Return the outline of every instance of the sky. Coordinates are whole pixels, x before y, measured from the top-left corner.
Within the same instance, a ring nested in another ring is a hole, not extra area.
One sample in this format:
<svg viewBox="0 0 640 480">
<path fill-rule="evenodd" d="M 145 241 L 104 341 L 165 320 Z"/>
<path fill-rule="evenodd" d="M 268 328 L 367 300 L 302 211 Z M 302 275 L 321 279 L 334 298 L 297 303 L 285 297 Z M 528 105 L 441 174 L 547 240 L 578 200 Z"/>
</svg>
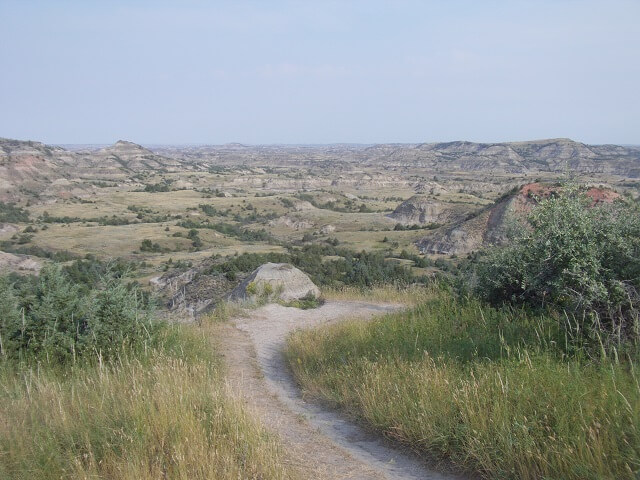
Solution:
<svg viewBox="0 0 640 480">
<path fill-rule="evenodd" d="M 105 144 L 124 139 L 143 144 L 220 144 L 234 141 L 248 144 L 403 143 L 463 140 L 490 142 L 566 137 L 587 143 L 640 144 L 640 0 L 451 0 L 275 1 L 117 0 L 49 1 L 0 0 L 0 137 L 27 139 L 59 144 Z"/>
</svg>

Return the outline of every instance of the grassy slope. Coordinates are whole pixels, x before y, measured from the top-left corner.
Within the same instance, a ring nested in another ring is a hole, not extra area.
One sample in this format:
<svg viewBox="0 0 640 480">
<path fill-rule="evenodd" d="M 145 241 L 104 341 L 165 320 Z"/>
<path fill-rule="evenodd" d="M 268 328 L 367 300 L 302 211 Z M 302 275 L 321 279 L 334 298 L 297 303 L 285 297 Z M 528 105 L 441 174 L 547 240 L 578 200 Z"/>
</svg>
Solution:
<svg viewBox="0 0 640 480">
<path fill-rule="evenodd" d="M 135 357 L 124 355 L 119 361 L 106 365 L 95 360 L 76 365 L 69 371 L 63 372 L 44 366 L 27 369 L 0 363 L 0 478 L 25 479 L 91 478 L 136 479 L 290 478 L 282 465 L 278 444 L 243 409 L 239 402 L 225 390 L 221 370 L 205 331 L 190 327 L 175 327 L 167 336 L 162 346 L 148 350 L 144 355 Z"/>
<path fill-rule="evenodd" d="M 637 361 L 619 365 L 607 361 L 600 363 L 563 357 L 555 342 L 563 342 L 551 319 L 532 318 L 521 312 L 491 309 L 474 302 L 457 302 L 448 293 L 434 292 L 431 299 L 409 312 L 391 315 L 369 323 L 355 321 L 317 330 L 297 333 L 289 341 L 288 358 L 297 378 L 310 394 L 337 404 L 382 432 L 420 451 L 442 458 L 449 458 L 463 468 L 483 473 L 487 478 L 556 478 L 571 479 L 602 478 L 632 478 L 640 468 L 640 388 L 635 374 Z"/>
</svg>

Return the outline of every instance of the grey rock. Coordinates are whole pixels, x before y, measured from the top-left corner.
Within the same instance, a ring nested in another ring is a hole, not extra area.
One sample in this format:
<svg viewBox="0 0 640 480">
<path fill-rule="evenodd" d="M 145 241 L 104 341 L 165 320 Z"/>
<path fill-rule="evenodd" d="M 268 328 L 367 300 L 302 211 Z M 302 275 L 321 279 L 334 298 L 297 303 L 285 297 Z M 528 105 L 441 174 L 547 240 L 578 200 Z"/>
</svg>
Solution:
<svg viewBox="0 0 640 480">
<path fill-rule="evenodd" d="M 306 274 L 297 268 L 290 264 L 284 263 L 266 263 L 258 268 L 247 277 L 233 290 L 229 296 L 230 300 L 239 301 L 251 300 L 270 291 L 275 298 L 286 302 L 301 299 L 310 295 L 316 297 L 320 297 L 320 290 L 310 279 Z"/>
</svg>

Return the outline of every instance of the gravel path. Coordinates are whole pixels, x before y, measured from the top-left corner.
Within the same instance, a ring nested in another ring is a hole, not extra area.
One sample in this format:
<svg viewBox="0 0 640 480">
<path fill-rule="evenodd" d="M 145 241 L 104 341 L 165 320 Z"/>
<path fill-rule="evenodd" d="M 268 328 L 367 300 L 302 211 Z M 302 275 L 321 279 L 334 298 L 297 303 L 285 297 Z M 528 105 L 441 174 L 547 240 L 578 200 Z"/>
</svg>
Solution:
<svg viewBox="0 0 640 480">
<path fill-rule="evenodd" d="M 292 377 L 282 353 L 288 334 L 297 328 L 307 328 L 338 321 L 345 318 L 366 318 L 399 309 L 397 305 L 342 301 L 326 303 L 318 309 L 302 310 L 275 305 L 268 305 L 249 312 L 249 317 L 236 319 L 219 327 L 220 346 L 229 369 L 228 377 L 232 388 L 242 396 L 268 429 L 278 434 L 282 440 L 292 466 L 308 479 L 421 479 L 436 480 L 455 479 L 460 477 L 433 472 L 418 458 L 395 449 L 384 440 L 351 423 L 338 413 L 304 401 Z"/>
</svg>

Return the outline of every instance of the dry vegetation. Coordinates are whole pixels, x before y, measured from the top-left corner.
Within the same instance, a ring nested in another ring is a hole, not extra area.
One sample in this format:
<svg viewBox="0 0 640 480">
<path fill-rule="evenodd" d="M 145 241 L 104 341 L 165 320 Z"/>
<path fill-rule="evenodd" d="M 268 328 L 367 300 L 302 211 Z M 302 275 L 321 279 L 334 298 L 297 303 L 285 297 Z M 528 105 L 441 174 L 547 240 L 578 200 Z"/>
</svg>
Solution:
<svg viewBox="0 0 640 480">
<path fill-rule="evenodd" d="M 389 217 L 397 206 L 417 194 L 428 204 L 469 219 L 509 191 L 535 179 L 556 183 L 566 162 L 575 161 L 578 183 L 614 185 L 632 203 L 637 201 L 640 184 L 631 176 L 638 159 L 633 151 L 618 159 L 605 146 L 594 147 L 609 172 L 593 175 L 591 163 L 582 164 L 574 150 L 592 159 L 586 146 L 565 140 L 548 140 L 555 154 L 532 162 L 540 144 L 513 144 L 523 157 L 513 164 L 475 144 L 476 154 L 466 152 L 471 144 L 443 144 L 435 154 L 430 145 L 355 147 L 195 147 L 182 150 L 167 147 L 154 153 L 125 142 L 98 152 L 73 154 L 33 143 L 3 141 L 2 163 L 10 188 L 0 193 L 0 249 L 40 263 L 56 263 L 76 272 L 75 285 L 87 286 L 106 261 L 118 261 L 145 293 L 153 292 L 150 281 L 164 274 L 185 292 L 188 281 L 178 277 L 225 279 L 202 287 L 209 300 L 222 298 L 225 292 L 211 292 L 211 286 L 238 282 L 264 261 L 291 262 L 309 274 L 329 300 L 364 299 L 410 306 L 412 310 L 368 323 L 353 322 L 293 336 L 288 353 L 292 368 L 309 395 L 340 406 L 388 436 L 424 454 L 450 459 L 463 468 L 493 478 L 634 478 L 640 470 L 640 391 L 637 375 L 637 345 L 606 342 L 583 349 L 573 342 L 576 330 L 562 330 L 563 317 L 550 311 L 526 311 L 502 306 L 506 289 L 522 295 L 523 279 L 537 278 L 536 258 L 519 278 L 492 276 L 502 280 L 494 307 L 469 298 L 460 277 L 472 272 L 476 256 L 421 255 L 416 242 L 450 226 L 432 220 L 410 225 Z M 291 478 L 278 443 L 225 387 L 224 368 L 211 341 L 211 325 L 242 313 L 237 305 L 221 303 L 212 314 L 201 316 L 197 325 L 170 328 L 161 342 L 138 353 L 124 351 L 109 361 L 94 353 L 65 367 L 43 361 L 0 359 L 0 478 L 41 478 Z M 37 162 L 43 174 L 24 180 L 20 170 Z M 612 255 L 627 267 L 638 256 L 637 243 L 624 256 Z M 634 275 L 619 281 L 629 300 Z M 140 166 L 138 154 L 155 159 L 154 167 Z"/>
<path fill-rule="evenodd" d="M 335 404 L 390 437 L 428 455 L 451 460 L 462 469 L 483 473 L 487 478 L 560 479 L 606 478 L 634 479 L 640 465 L 640 388 L 637 375 L 638 363 L 636 358 L 619 361 L 606 357 L 594 362 L 589 359 L 569 356 L 559 345 L 564 339 L 557 326 L 559 319 L 532 315 L 513 309 L 493 309 L 475 301 L 461 302 L 449 293 L 433 290 L 422 295 L 424 303 L 406 313 L 395 314 L 367 323 L 356 321 L 295 334 L 289 342 L 288 359 L 297 379 L 310 397 Z"/>
<path fill-rule="evenodd" d="M 99 358 L 88 358 L 66 370 L 44 365 L 22 365 L 3 363 L 0 367 L 0 452 L 0 477 L 16 479 L 102 478 L 119 479 L 159 479 L 265 478 L 286 479 L 292 477 L 283 466 L 282 455 L 276 439 L 267 433 L 225 386 L 224 373 L 206 325 L 174 327 L 168 332 L 160 345 L 139 355 L 123 354 L 111 362 L 101 362 Z"/>
</svg>

